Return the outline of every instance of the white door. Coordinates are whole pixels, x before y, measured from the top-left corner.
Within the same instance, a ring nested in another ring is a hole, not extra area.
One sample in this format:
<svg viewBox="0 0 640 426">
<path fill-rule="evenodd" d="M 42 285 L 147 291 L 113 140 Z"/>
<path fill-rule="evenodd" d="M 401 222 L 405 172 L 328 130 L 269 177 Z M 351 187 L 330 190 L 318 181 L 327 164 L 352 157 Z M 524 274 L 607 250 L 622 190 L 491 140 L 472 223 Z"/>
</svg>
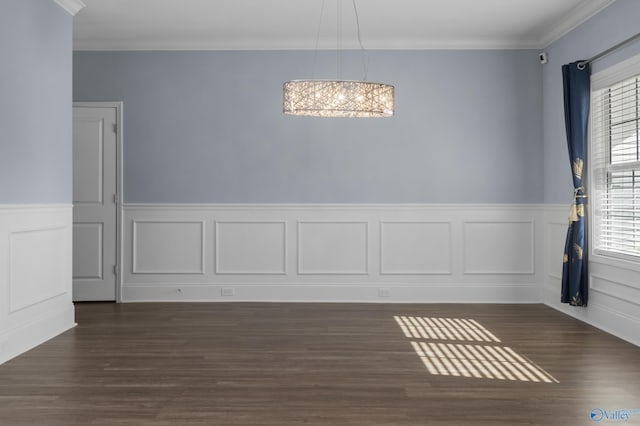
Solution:
<svg viewBox="0 0 640 426">
<path fill-rule="evenodd" d="M 113 106 L 100 107 L 74 106 L 73 111 L 73 295 L 74 301 L 116 301 L 116 254 L 117 230 L 116 226 L 117 210 L 117 108 Z"/>
</svg>

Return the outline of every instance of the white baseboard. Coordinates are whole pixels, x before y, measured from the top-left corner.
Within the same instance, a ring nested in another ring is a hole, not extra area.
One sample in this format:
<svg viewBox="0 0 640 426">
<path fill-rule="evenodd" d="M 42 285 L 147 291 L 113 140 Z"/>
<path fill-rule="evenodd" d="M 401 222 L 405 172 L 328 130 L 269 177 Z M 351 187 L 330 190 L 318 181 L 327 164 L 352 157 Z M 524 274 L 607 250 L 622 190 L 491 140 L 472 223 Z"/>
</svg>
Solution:
<svg viewBox="0 0 640 426">
<path fill-rule="evenodd" d="M 592 301 L 599 298 L 596 294 L 589 295 L 591 300 L 587 307 L 574 307 L 560 303 L 560 291 L 559 287 L 547 285 L 545 291 L 545 304 L 565 314 L 598 328 L 635 345 L 640 347 L 640 316 L 627 315 L 605 299 L 604 300 Z"/>
<path fill-rule="evenodd" d="M 39 317 L 29 322 L 7 330 L 0 334 L 0 364 L 5 362 L 23 353 L 72 328 L 76 325 L 74 321 L 74 308 L 72 304 L 61 304 L 63 305 L 61 310 L 45 312 Z"/>
<path fill-rule="evenodd" d="M 58 334 L 74 326 L 74 311 L 71 292 L 72 244 L 72 207 L 68 205 L 0 205 L 0 277 L 0 294 L 6 295 L 0 304 L 0 364 L 32 348 Z"/>
<path fill-rule="evenodd" d="M 334 282 L 320 285 L 238 285 L 234 284 L 204 285 L 177 284 L 173 285 L 158 285 L 153 283 L 124 287 L 125 302 L 164 302 L 168 301 L 183 302 L 324 302 L 367 303 L 540 303 L 540 289 L 537 285 L 467 286 L 459 285 L 431 286 L 362 286 L 338 284 Z"/>
<path fill-rule="evenodd" d="M 459 302 L 539 303 L 542 299 L 544 233 L 543 229 L 544 207 L 539 205 L 308 205 L 126 204 L 124 208 L 123 237 L 122 301 L 234 301 Z M 232 295 L 221 296 L 223 289 Z"/>
</svg>

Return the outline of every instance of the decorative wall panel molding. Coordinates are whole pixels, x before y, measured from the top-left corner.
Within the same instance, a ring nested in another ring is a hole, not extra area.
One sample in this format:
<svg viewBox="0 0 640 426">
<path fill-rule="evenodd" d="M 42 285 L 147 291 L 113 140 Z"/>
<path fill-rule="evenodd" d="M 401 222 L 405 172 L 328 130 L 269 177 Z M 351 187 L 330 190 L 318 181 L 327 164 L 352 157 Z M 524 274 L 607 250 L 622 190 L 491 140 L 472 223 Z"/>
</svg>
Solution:
<svg viewBox="0 0 640 426">
<path fill-rule="evenodd" d="M 298 221 L 298 274 L 333 275 L 368 275 L 368 222 L 358 221 L 310 221 L 304 222 Z"/>
<path fill-rule="evenodd" d="M 416 302 L 537 302 L 541 301 L 544 267 L 544 237 L 543 228 L 544 207 L 536 205 L 301 205 L 285 204 L 236 205 L 222 204 L 128 204 L 124 206 L 123 288 L 123 301 L 307 301 Z M 475 255 L 474 250 L 487 251 L 487 246 L 496 253 Z M 486 265 L 477 264 L 482 259 L 488 260 Z"/>
<path fill-rule="evenodd" d="M 287 274 L 287 255 L 286 221 L 215 221 L 215 254 L 216 274 Z"/>
<path fill-rule="evenodd" d="M 205 274 L 205 221 L 139 221 L 135 220 L 132 224 L 133 233 L 132 238 L 133 247 L 132 270 L 134 274 Z"/>
<path fill-rule="evenodd" d="M 498 275 L 505 274 L 535 274 L 535 238 L 533 221 L 507 221 L 495 222 L 465 221 L 464 225 L 464 274 Z"/>
<path fill-rule="evenodd" d="M 590 279 L 590 291 L 600 293 L 611 297 L 616 298 L 626 303 L 633 304 L 640 308 L 640 287 L 637 282 L 635 283 L 624 283 L 619 281 L 615 281 L 597 275 L 591 274 Z"/>
<path fill-rule="evenodd" d="M 442 274 L 452 274 L 452 226 L 451 222 L 437 222 L 381 221 L 380 226 L 380 275 L 419 275 Z"/>
<path fill-rule="evenodd" d="M 0 298 L 0 364 L 74 326 L 74 317 L 71 291 L 72 239 L 72 208 L 68 205 L 0 205 L 0 272 L 0 294 L 5 295 Z"/>
</svg>

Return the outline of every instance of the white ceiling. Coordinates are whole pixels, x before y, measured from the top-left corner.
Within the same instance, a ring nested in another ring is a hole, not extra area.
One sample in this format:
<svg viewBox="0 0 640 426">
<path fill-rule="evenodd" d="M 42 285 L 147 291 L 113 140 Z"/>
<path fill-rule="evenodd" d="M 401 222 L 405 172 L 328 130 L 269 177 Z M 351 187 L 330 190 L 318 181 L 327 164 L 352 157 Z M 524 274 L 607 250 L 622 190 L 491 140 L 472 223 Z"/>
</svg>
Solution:
<svg viewBox="0 0 640 426">
<path fill-rule="evenodd" d="M 323 0 L 82 0 L 87 6 L 74 17 L 74 49 L 81 50 L 161 50 L 185 49 L 189 50 L 266 49 L 314 49 L 319 39 L 319 48 L 336 49 L 338 39 L 342 41 L 342 48 L 358 48 L 352 0 L 324 0 L 324 12 L 320 21 Z M 364 47 L 368 49 L 431 49 L 462 48 L 480 49 L 543 48 L 616 0 L 357 0 L 357 7 Z M 342 37 L 337 36 L 337 3 L 342 1 Z"/>
</svg>

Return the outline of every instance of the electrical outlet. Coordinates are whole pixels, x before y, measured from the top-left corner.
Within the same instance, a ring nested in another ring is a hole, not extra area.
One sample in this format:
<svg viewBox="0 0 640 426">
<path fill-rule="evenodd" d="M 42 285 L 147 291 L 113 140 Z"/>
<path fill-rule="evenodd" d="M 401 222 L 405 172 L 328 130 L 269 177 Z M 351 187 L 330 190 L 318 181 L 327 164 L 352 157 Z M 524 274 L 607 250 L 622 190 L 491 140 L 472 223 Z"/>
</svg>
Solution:
<svg viewBox="0 0 640 426">
<path fill-rule="evenodd" d="M 221 295 L 224 296 L 234 296 L 235 294 L 235 292 L 234 288 L 228 288 L 226 287 L 221 289 Z"/>
<path fill-rule="evenodd" d="M 381 297 L 391 297 L 391 290 L 388 288 L 379 288 L 378 292 L 378 296 Z"/>
</svg>

